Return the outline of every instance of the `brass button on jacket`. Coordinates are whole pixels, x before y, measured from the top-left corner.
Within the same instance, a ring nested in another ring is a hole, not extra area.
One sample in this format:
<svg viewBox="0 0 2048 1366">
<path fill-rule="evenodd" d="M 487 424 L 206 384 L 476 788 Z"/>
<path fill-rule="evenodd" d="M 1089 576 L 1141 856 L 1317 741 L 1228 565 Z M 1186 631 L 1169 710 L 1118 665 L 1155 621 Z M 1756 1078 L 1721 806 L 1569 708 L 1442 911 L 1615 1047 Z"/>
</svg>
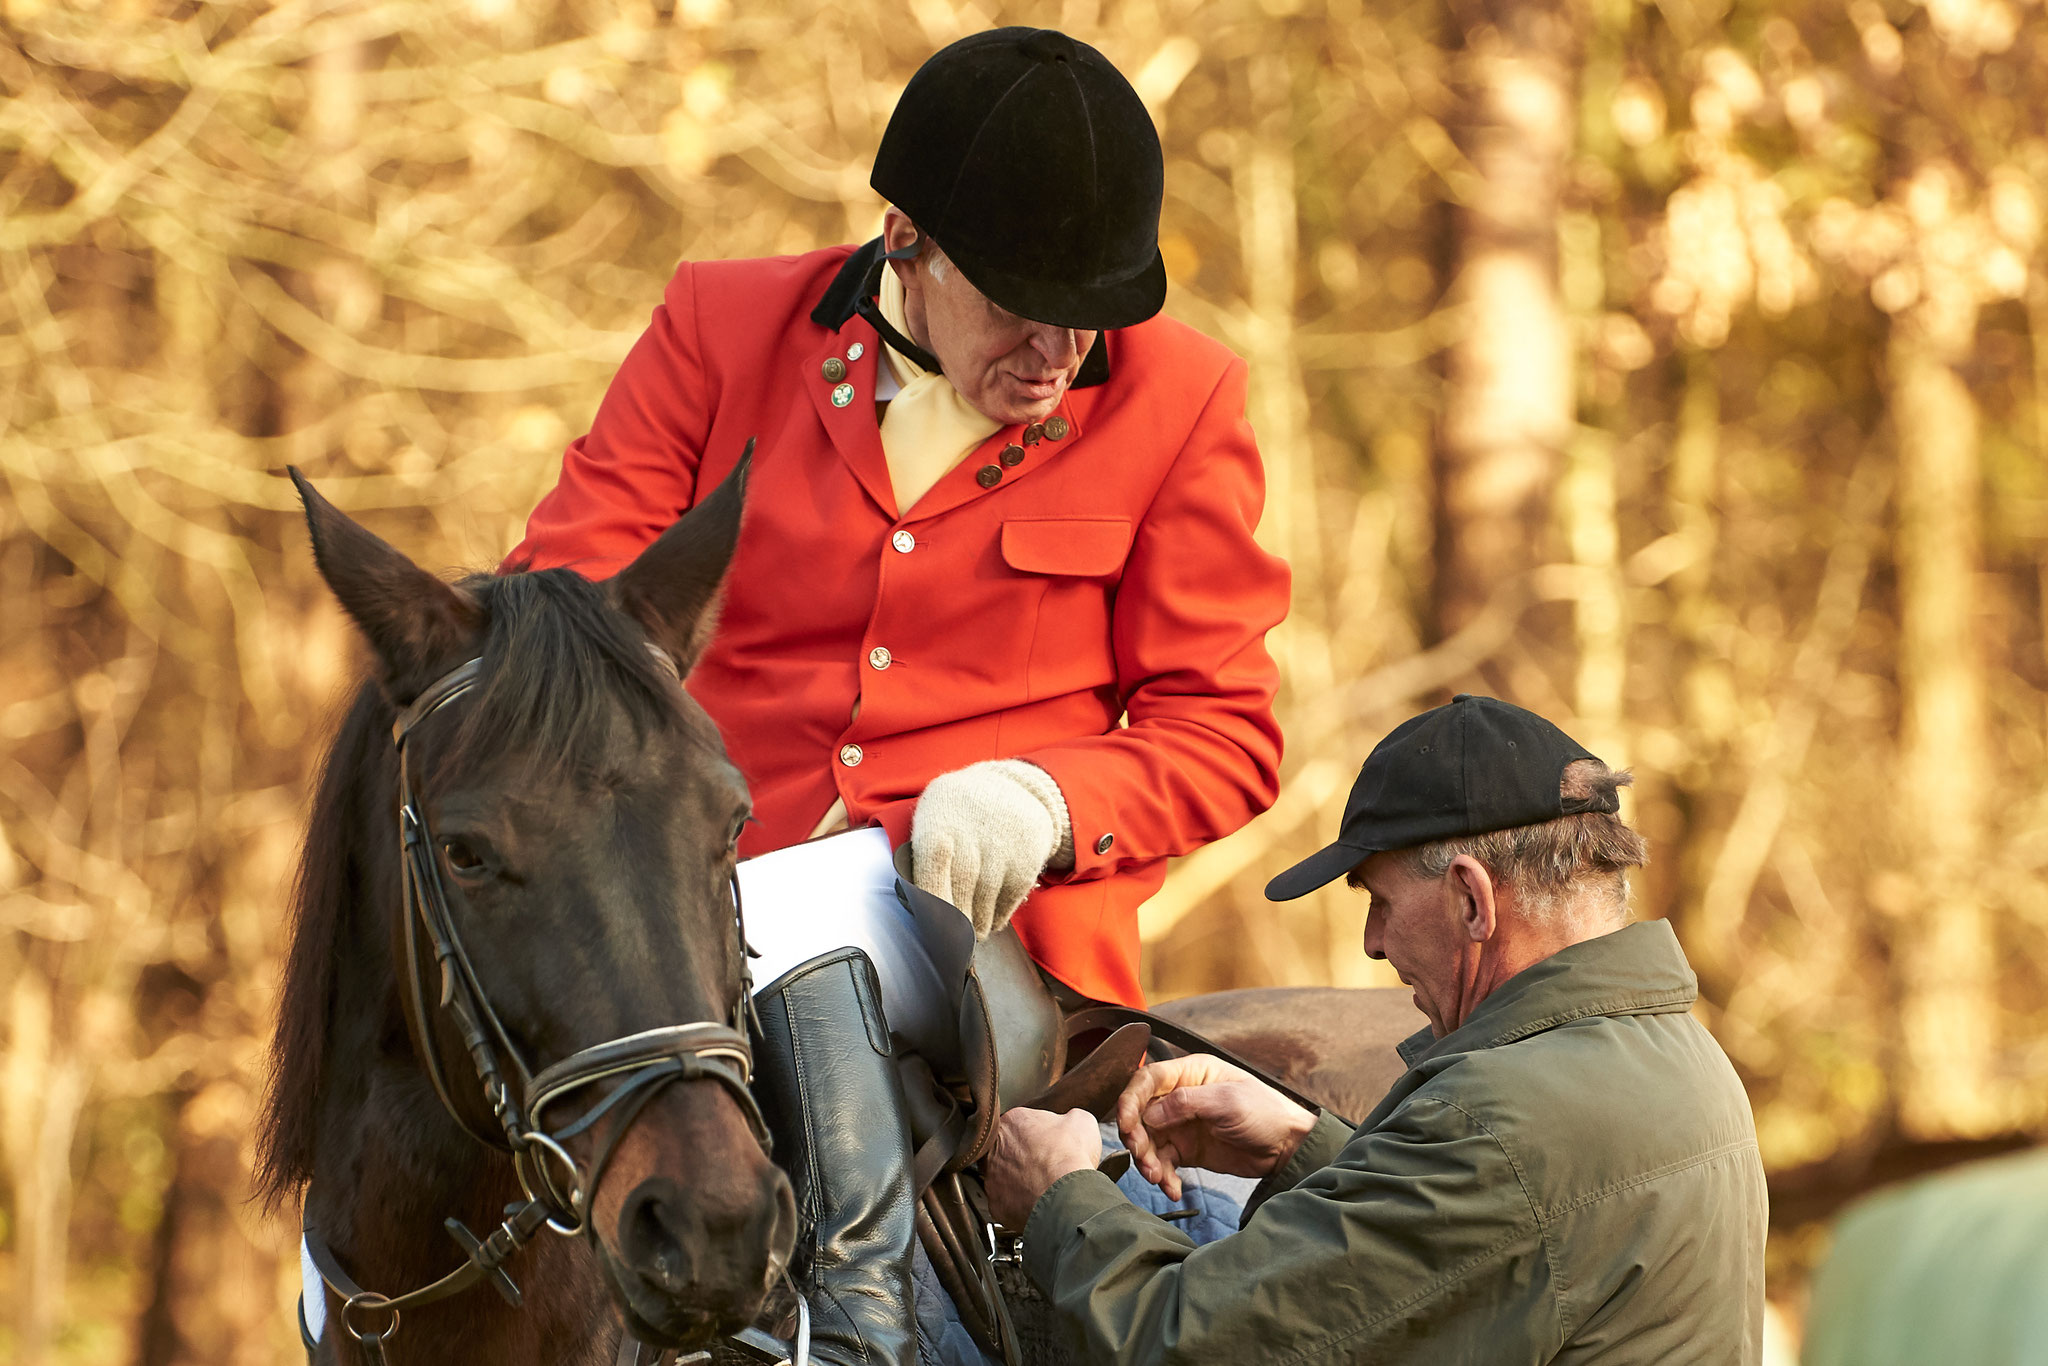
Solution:
<svg viewBox="0 0 2048 1366">
<path fill-rule="evenodd" d="M 1032 423 L 1023 430 L 1022 437 L 1023 442 L 1028 445 L 1037 443 L 1044 435 L 1046 431 L 1045 425 L 1041 423 Z"/>
<path fill-rule="evenodd" d="M 1043 425 L 1045 434 L 1050 440 L 1057 441 L 1062 440 L 1070 432 L 1070 425 L 1064 417 L 1052 416 Z"/>
<path fill-rule="evenodd" d="M 896 551 L 907 554 L 915 548 L 916 542 L 915 535 L 906 529 L 900 529 L 892 534 L 891 543 Z"/>
<path fill-rule="evenodd" d="M 977 483 L 984 488 L 992 488 L 1002 479 L 1002 471 L 997 465 L 987 465 L 980 468 L 976 474 Z"/>
<path fill-rule="evenodd" d="M 888 648 L 878 645 L 869 651 L 868 660 L 871 666 L 877 670 L 887 670 L 893 661 L 892 653 Z"/>
<path fill-rule="evenodd" d="M 842 746 L 838 754 L 839 760 L 844 766 L 851 767 L 858 766 L 864 758 L 864 752 L 858 744 L 850 743 Z"/>
<path fill-rule="evenodd" d="M 1015 467 L 1023 461 L 1026 453 L 1022 447 L 1014 444 L 1008 444 L 1002 450 L 999 457 L 1002 465 L 1006 467 Z"/>
<path fill-rule="evenodd" d="M 1106 854 L 1112 848 L 1115 838 L 1113 834 L 1105 833 L 1095 842 L 1094 849 L 1098 855 Z"/>
<path fill-rule="evenodd" d="M 847 373 L 846 363 L 837 356 L 826 358 L 821 367 L 823 376 L 827 381 L 835 383 L 844 379 Z"/>
</svg>

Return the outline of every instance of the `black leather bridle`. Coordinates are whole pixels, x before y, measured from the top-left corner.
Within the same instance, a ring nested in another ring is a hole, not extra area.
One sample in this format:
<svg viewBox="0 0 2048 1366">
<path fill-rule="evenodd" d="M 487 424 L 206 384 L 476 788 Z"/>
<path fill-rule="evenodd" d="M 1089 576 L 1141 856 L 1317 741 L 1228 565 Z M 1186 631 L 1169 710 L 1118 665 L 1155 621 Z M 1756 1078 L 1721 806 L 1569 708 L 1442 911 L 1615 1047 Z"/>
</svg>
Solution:
<svg viewBox="0 0 2048 1366">
<path fill-rule="evenodd" d="M 429 829 L 413 788 L 406 742 L 421 723 L 475 686 L 482 660 L 472 658 L 429 685 L 396 719 L 392 733 L 398 756 L 406 984 L 399 995 L 419 1053 L 443 1108 L 476 1140 L 510 1153 L 526 1201 L 508 1207 L 501 1225 L 481 1240 L 457 1218 L 444 1223 L 468 1260 L 429 1285 L 395 1296 L 363 1289 L 349 1277 L 316 1229 L 304 1227 L 306 1249 L 323 1280 L 344 1301 L 337 1318 L 372 1363 L 380 1363 L 403 1313 L 488 1282 L 516 1309 L 523 1296 L 502 1265 L 545 1228 L 569 1237 L 589 1229 L 590 1201 L 620 1141 L 650 1100 L 676 1081 L 711 1080 L 727 1088 L 765 1151 L 771 1145 L 766 1125 L 751 1092 L 752 1055 L 747 1028 L 753 1017 L 753 986 L 737 877 L 733 881 L 733 925 L 740 952 L 741 988 L 726 1022 L 701 1021 L 655 1028 L 590 1046 L 534 1072 L 493 1008 L 450 914 Z M 496 1129 L 477 1124 L 458 1101 L 436 1045 L 435 1022 L 453 1024 L 471 1060 Z M 609 1136 L 587 1169 L 564 1145 L 615 1113 Z M 551 1126 L 547 1115 L 602 1081 L 618 1084 L 579 1115 Z M 438 967 L 438 1001 L 429 1009 L 428 969 Z M 649 646 L 672 678 L 679 677 L 668 655 Z"/>
</svg>

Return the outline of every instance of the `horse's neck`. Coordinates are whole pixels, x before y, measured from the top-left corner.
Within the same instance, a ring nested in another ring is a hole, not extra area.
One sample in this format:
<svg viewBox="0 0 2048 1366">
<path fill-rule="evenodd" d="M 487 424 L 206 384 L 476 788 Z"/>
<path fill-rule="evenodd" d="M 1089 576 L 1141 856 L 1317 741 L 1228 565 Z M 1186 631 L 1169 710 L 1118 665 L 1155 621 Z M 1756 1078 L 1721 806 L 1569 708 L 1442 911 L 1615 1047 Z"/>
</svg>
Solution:
<svg viewBox="0 0 2048 1366">
<path fill-rule="evenodd" d="M 386 960 L 360 959 L 356 980 L 337 983 L 339 1000 L 361 1007 L 379 999 L 387 1004 L 351 1015 L 346 1007 L 331 1021 L 337 1046 L 330 1058 L 315 1169 L 306 1197 L 306 1223 L 318 1230 L 357 1285 L 393 1297 L 429 1284 L 462 1264 L 462 1251 L 443 1227 L 447 1218 L 459 1219 L 481 1239 L 498 1227 L 507 1204 L 523 1198 L 509 1159 L 469 1137 L 445 1111 L 406 1041 Z M 516 1310 L 484 1284 L 406 1314 L 388 1353 L 393 1366 L 458 1361 L 609 1364 L 617 1321 L 587 1244 L 542 1232 L 504 1267 L 523 1293 L 524 1307 Z M 352 1361 L 352 1347 L 330 1311 L 329 1325 L 340 1362 Z"/>
<path fill-rule="evenodd" d="M 442 1226 L 452 1216 L 483 1238 L 503 1219 L 505 1205 L 522 1197 L 508 1160 L 468 1139 L 441 1109 L 423 1075 L 389 1059 L 375 1069 L 356 1115 L 333 1117 L 332 1133 L 349 1135 L 351 1142 L 332 1145 L 307 1194 L 306 1215 L 359 1286 L 393 1297 L 431 1283 L 461 1264 L 462 1252 Z M 505 1265 L 524 1297 L 524 1308 L 514 1310 L 490 1287 L 481 1285 L 406 1314 L 388 1352 L 393 1366 L 460 1361 L 507 1363 L 610 1363 L 617 1322 L 586 1244 L 544 1232 Z M 337 1360 L 350 1362 L 352 1344 L 339 1332 Z M 329 1333 L 339 1331 L 330 1298 Z"/>
<path fill-rule="evenodd" d="M 462 1264 L 463 1252 L 443 1227 L 447 1218 L 459 1219 L 482 1239 L 498 1226 L 508 1203 L 523 1198 L 508 1158 L 467 1136 L 444 1108 L 413 1053 L 398 1004 L 398 988 L 386 942 L 399 880 L 390 828 L 382 823 L 355 832 L 354 900 L 338 933 L 350 948 L 337 971 L 327 1018 L 328 1042 L 319 1091 L 313 1170 L 304 1213 L 357 1285 L 393 1298 L 431 1283 Z M 523 1308 L 514 1309 L 486 1284 L 407 1313 L 386 1350 L 391 1366 L 487 1361 L 512 1366 L 610 1366 L 617 1341 L 617 1319 L 587 1244 L 543 1232 L 504 1266 L 523 1294 Z M 356 810 L 380 815 L 392 781 L 389 763 L 363 765 Z M 351 1366 L 361 1358 L 335 1314 L 340 1302 L 330 1294 L 323 1358 Z"/>
</svg>

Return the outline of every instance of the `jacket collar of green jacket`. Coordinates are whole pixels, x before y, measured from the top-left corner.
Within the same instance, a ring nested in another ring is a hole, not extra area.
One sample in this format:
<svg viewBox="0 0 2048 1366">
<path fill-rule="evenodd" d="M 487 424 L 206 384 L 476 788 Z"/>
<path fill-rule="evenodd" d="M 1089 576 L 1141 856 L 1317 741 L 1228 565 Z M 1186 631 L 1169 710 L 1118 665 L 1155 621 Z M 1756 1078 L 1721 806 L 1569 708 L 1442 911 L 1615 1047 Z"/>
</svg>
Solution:
<svg viewBox="0 0 2048 1366">
<path fill-rule="evenodd" d="M 873 300 L 884 255 L 882 239 L 878 237 L 852 251 L 809 314 L 813 322 L 836 332 L 855 316 L 863 300 Z M 1082 389 L 1104 384 L 1111 377 L 1107 334 L 1100 336 L 1083 361 L 1069 390 Z M 929 356 L 911 356 L 927 369 L 936 369 L 936 364 L 926 364 Z"/>
<path fill-rule="evenodd" d="M 1521 971 L 1481 1002 L 1458 1029 L 1438 1040 L 1426 1027 L 1397 1046 L 1403 1060 L 1411 1069 L 1432 1058 L 1502 1046 L 1584 1017 L 1684 1012 L 1690 1009 L 1697 996 L 1698 983 L 1668 922 L 1657 920 L 1632 924 L 1610 934 L 1575 944 Z"/>
</svg>

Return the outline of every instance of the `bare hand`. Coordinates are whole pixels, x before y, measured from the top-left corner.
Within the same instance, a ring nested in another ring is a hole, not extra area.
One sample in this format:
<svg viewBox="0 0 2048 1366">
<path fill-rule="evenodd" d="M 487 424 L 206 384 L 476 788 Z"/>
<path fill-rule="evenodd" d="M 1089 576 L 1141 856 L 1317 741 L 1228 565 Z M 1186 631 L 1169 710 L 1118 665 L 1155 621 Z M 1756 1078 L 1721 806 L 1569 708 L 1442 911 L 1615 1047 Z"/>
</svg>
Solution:
<svg viewBox="0 0 2048 1366">
<path fill-rule="evenodd" d="M 1054 1182 L 1074 1171 L 1096 1169 L 1102 1156 L 1102 1139 L 1097 1120 L 1086 1111 L 1075 1109 L 1060 1115 L 1018 1107 L 1002 1113 L 992 1147 L 983 1160 L 983 1176 L 991 1214 L 997 1224 L 1021 1232 L 1038 1200 Z"/>
<path fill-rule="evenodd" d="M 1263 1177 L 1285 1164 L 1315 1123 L 1315 1115 L 1237 1067 L 1212 1056 L 1199 1054 L 1145 1065 L 1135 1074 L 1117 1101 L 1117 1125 L 1140 1173 L 1176 1201 L 1183 1197 L 1178 1168 L 1197 1167 L 1232 1175 Z"/>
</svg>

